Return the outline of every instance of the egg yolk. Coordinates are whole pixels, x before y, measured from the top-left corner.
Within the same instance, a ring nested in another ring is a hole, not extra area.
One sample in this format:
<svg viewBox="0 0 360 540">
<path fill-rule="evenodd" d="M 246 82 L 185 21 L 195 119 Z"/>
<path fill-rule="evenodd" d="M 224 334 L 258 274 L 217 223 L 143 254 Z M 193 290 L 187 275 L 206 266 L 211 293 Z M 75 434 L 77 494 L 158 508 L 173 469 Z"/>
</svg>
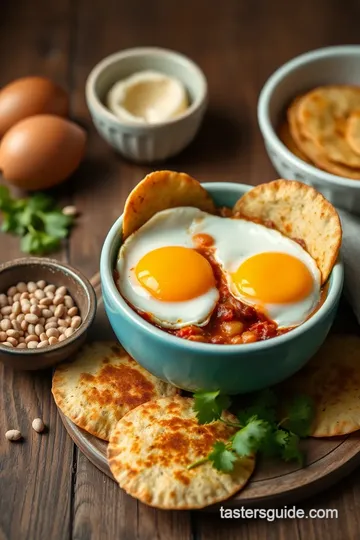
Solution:
<svg viewBox="0 0 360 540">
<path fill-rule="evenodd" d="M 135 269 L 135 273 L 140 284 L 155 298 L 159 300 L 173 302 L 190 300 L 199 296 L 205 293 L 210 289 L 215 286 L 215 280 L 211 265 L 201 254 L 190 248 L 178 246 L 171 246 L 156 249 L 147 253 L 137 264 Z"/>
<path fill-rule="evenodd" d="M 300 260 L 291 255 L 285 253 L 271 252 L 266 252 L 255 255 L 244 261 L 232 275 L 232 279 L 241 294 L 256 299 L 261 302 L 265 303 L 282 304 L 293 303 L 305 298 L 311 293 L 313 286 L 313 278 L 307 266 Z"/>
</svg>

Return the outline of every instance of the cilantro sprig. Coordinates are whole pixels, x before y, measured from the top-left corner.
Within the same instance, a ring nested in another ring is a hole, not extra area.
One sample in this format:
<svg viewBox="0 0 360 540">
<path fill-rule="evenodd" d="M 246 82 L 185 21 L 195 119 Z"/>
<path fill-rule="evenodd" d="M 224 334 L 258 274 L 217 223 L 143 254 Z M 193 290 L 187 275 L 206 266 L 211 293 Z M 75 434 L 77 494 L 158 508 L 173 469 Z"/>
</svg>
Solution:
<svg viewBox="0 0 360 540">
<path fill-rule="evenodd" d="M 276 393 L 268 389 L 256 394 L 251 403 L 245 408 L 238 412 L 237 422 L 231 422 L 222 414 L 231 404 L 230 398 L 219 391 L 200 391 L 194 394 L 194 409 L 200 424 L 206 424 L 218 420 L 238 430 L 227 442 L 216 441 L 208 455 L 188 466 L 189 470 L 206 462 L 211 462 L 214 468 L 222 472 L 230 473 L 239 459 L 259 453 L 266 456 L 277 457 L 285 461 L 295 461 L 302 465 L 304 458 L 299 446 L 300 439 L 309 435 L 314 413 L 312 399 L 304 395 L 295 396 L 286 408 L 287 416 L 277 422 L 278 401 Z"/>
<path fill-rule="evenodd" d="M 8 188 L 4 186 L 0 186 L 0 210 L 2 214 L 2 218 L 1 231 L 16 235 L 21 238 L 20 247 L 24 253 L 37 254 L 41 255 L 59 249 L 62 239 L 66 238 L 74 221 L 74 217 L 65 214 L 58 208 L 54 199 L 47 195 L 42 193 L 35 194 L 28 198 L 15 199 L 10 194 Z"/>
</svg>

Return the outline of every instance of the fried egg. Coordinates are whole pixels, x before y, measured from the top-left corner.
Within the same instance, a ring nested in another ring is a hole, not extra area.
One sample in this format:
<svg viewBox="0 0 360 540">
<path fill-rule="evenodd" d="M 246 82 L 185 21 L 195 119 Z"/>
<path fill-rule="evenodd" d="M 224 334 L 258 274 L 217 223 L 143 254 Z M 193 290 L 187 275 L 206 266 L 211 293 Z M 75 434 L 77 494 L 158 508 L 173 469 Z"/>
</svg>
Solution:
<svg viewBox="0 0 360 540">
<path fill-rule="evenodd" d="M 123 297 L 138 310 L 147 313 L 153 322 L 165 328 L 179 328 L 191 324 L 202 326 L 207 324 L 218 302 L 219 294 L 211 265 L 207 259 L 196 250 L 199 235 L 209 239 L 214 257 L 224 275 L 231 294 L 244 303 L 255 307 L 282 327 L 292 327 L 301 324 L 313 311 L 320 298 L 320 272 L 311 256 L 296 242 L 284 236 L 279 232 L 256 223 L 241 219 L 224 218 L 208 214 L 195 208 L 184 207 L 165 210 L 156 214 L 144 225 L 127 239 L 120 249 L 117 267 L 119 273 L 118 286 Z"/>
</svg>

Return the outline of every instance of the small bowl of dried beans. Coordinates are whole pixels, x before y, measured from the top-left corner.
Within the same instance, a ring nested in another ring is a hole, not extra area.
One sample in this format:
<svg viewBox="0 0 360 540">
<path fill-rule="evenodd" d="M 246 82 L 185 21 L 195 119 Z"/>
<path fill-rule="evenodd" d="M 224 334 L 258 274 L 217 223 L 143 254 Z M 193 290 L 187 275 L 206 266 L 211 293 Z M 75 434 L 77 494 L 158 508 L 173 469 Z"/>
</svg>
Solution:
<svg viewBox="0 0 360 540">
<path fill-rule="evenodd" d="M 87 332 L 94 319 L 96 308 L 96 298 L 94 290 L 89 281 L 78 270 L 56 260 L 33 257 L 13 260 L 0 266 L 0 360 L 5 364 L 16 369 L 33 370 L 46 368 L 70 357 L 85 341 Z"/>
</svg>

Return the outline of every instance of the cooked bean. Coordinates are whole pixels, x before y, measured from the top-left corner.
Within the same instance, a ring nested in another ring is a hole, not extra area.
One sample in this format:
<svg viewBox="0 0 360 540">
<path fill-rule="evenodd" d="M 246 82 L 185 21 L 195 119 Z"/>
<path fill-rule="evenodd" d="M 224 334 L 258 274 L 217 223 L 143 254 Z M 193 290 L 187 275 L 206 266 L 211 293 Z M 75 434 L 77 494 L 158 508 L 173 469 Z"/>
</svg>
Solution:
<svg viewBox="0 0 360 540">
<path fill-rule="evenodd" d="M 18 344 L 18 340 L 13 337 L 7 337 L 7 340 L 6 341 L 12 345 L 14 347 L 16 347 Z"/>
<path fill-rule="evenodd" d="M 56 306 L 61 305 L 59 304 L 63 304 L 64 300 L 64 296 L 60 295 L 56 295 L 53 300 L 53 304 Z"/>
<path fill-rule="evenodd" d="M 53 292 L 54 293 L 56 289 L 56 286 L 52 284 L 50 284 L 44 287 L 44 289 L 45 293 L 49 292 Z"/>
<path fill-rule="evenodd" d="M 25 320 L 24 319 L 21 323 L 21 326 L 22 330 L 26 332 L 28 328 L 28 322 Z"/>
<path fill-rule="evenodd" d="M 60 296 L 64 296 L 67 295 L 67 288 L 64 286 L 60 286 L 60 287 L 56 289 L 55 294 Z"/>
<path fill-rule="evenodd" d="M 51 336 L 49 339 L 49 343 L 50 345 L 54 345 L 54 344 L 58 343 L 58 338 L 54 336 Z"/>
<path fill-rule="evenodd" d="M 0 307 L 3 307 L 7 305 L 7 296 L 4 294 L 0 294 Z"/>
<path fill-rule="evenodd" d="M 17 286 L 14 286 L 10 287 L 7 291 L 7 296 L 13 297 L 18 291 L 16 287 Z"/>
<path fill-rule="evenodd" d="M 10 329 L 6 331 L 6 333 L 8 337 L 12 337 L 16 339 L 19 339 L 20 335 L 19 332 L 13 329 Z"/>
<path fill-rule="evenodd" d="M 23 314 L 25 314 L 30 313 L 30 309 L 31 305 L 29 301 L 24 301 L 21 305 L 21 309 Z"/>
<path fill-rule="evenodd" d="M 76 316 L 78 313 L 78 308 L 75 306 L 69 309 L 68 310 L 67 314 L 71 317 Z"/>
<path fill-rule="evenodd" d="M 58 341 L 61 342 L 65 340 L 66 339 L 66 335 L 62 333 L 59 337 Z"/>
<path fill-rule="evenodd" d="M 189 341 L 198 342 L 207 342 L 207 338 L 206 340 L 205 336 L 199 335 L 190 335 L 188 339 Z"/>
<path fill-rule="evenodd" d="M 21 308 L 20 303 L 19 301 L 15 301 L 12 306 L 12 313 L 13 313 L 17 316 L 19 313 L 20 315 Z"/>
<path fill-rule="evenodd" d="M 39 342 L 37 348 L 41 348 L 45 347 L 49 345 L 49 341 L 46 339 L 41 341 L 40 340 L 40 344 Z"/>
<path fill-rule="evenodd" d="M 232 337 L 230 341 L 231 341 L 232 344 L 242 344 L 243 342 L 242 336 L 240 335 L 236 335 Z"/>
<path fill-rule="evenodd" d="M 242 339 L 243 343 L 252 343 L 257 341 L 257 337 L 255 333 L 250 331 L 244 331 L 242 335 Z"/>
<path fill-rule="evenodd" d="M 59 332 L 57 328 L 50 328 L 46 330 L 46 334 L 50 339 L 50 337 L 54 337 L 58 338 L 59 336 Z"/>
<path fill-rule="evenodd" d="M 39 303 L 40 306 L 50 306 L 52 303 L 52 299 L 51 299 L 47 297 L 42 299 L 41 299 Z"/>
<path fill-rule="evenodd" d="M 16 286 L 17 291 L 22 294 L 27 292 L 27 286 L 25 282 L 19 282 Z"/>
<path fill-rule="evenodd" d="M 36 284 L 39 290 L 40 289 L 44 289 L 46 286 L 46 281 L 44 280 L 39 280 Z"/>
<path fill-rule="evenodd" d="M 62 318 L 58 319 L 58 325 L 63 327 L 67 327 L 66 328 L 70 326 L 71 320 L 70 318 L 70 320 L 60 319 Z"/>
<path fill-rule="evenodd" d="M 64 304 L 58 304 L 54 313 L 54 316 L 58 318 L 61 318 L 64 314 L 65 308 Z"/>
<path fill-rule="evenodd" d="M 10 315 L 12 312 L 12 306 L 8 305 L 3 307 L 2 307 L 0 311 L 2 315 Z"/>
<path fill-rule="evenodd" d="M 22 436 L 20 431 L 15 429 L 10 429 L 12 430 L 8 430 L 5 434 L 6 439 L 10 441 L 16 441 L 21 439 L 22 437 Z"/>
<path fill-rule="evenodd" d="M 34 293 L 37 288 L 37 286 L 35 282 L 31 281 L 27 283 L 27 288 L 29 293 Z"/>
<path fill-rule="evenodd" d="M 43 333 L 44 333 L 44 326 L 41 324 L 37 324 L 35 327 L 35 334 L 39 336 Z"/>
<path fill-rule="evenodd" d="M 29 349 L 33 349 L 37 348 L 38 344 L 38 341 L 34 341 L 36 340 L 32 341 L 31 341 L 27 343 L 28 350 Z"/>
<path fill-rule="evenodd" d="M 71 323 L 71 327 L 75 329 L 76 329 L 80 326 L 82 321 L 80 316 L 74 316 L 72 319 Z"/>
<path fill-rule="evenodd" d="M 40 288 L 35 291 L 34 295 L 36 299 L 40 300 L 46 297 L 46 293 L 41 289 Z"/>
<path fill-rule="evenodd" d="M 48 319 L 53 316 L 52 311 L 50 311 L 50 310 L 46 308 L 42 310 L 42 316 L 46 319 Z"/>
<path fill-rule="evenodd" d="M 11 321 L 8 319 L 4 319 L 0 321 L 0 326 L 1 330 L 5 331 L 5 332 L 11 328 L 12 326 Z"/>
<path fill-rule="evenodd" d="M 25 343 L 28 343 L 32 341 L 39 341 L 39 336 L 38 336 L 35 334 L 29 334 L 25 339 Z"/>
<path fill-rule="evenodd" d="M 38 322 L 38 316 L 36 314 L 32 313 L 29 313 L 25 315 L 25 320 L 29 323 L 33 324 L 37 324 Z"/>
<path fill-rule="evenodd" d="M 65 334 L 65 332 L 67 328 L 68 327 L 62 326 L 58 326 L 58 330 L 60 334 Z"/>
<path fill-rule="evenodd" d="M 234 336 L 238 334 L 241 334 L 244 330 L 244 325 L 242 322 L 238 321 L 225 321 L 221 323 L 221 329 L 226 335 L 230 336 Z"/>
<path fill-rule="evenodd" d="M 12 328 L 17 331 L 20 332 L 22 330 L 21 327 L 20 323 L 16 320 L 12 320 L 14 321 L 11 321 Z"/>
<path fill-rule="evenodd" d="M 6 341 L 0 344 L 10 347 L 14 347 L 13 346 L 10 342 Z"/>
<path fill-rule="evenodd" d="M 70 337 L 75 331 L 75 329 L 70 327 L 66 329 L 65 334 L 66 337 Z"/>
<path fill-rule="evenodd" d="M 35 324 L 30 323 L 28 326 L 27 331 L 28 334 L 35 334 Z"/>
<path fill-rule="evenodd" d="M 64 298 L 64 303 L 65 305 L 68 309 L 74 306 L 74 302 L 71 296 L 67 295 L 65 295 Z"/>
<path fill-rule="evenodd" d="M 25 314 L 23 313 L 19 313 L 21 314 L 17 315 L 16 320 L 17 321 L 21 324 L 21 323 L 25 318 Z"/>
<path fill-rule="evenodd" d="M 58 327 L 58 323 L 54 321 L 55 322 L 50 322 L 45 324 L 45 330 L 56 328 Z"/>
<path fill-rule="evenodd" d="M 30 313 L 32 313 L 36 315 L 38 317 L 40 317 L 42 313 L 40 307 L 36 304 L 37 305 L 32 305 L 30 309 Z"/>
<path fill-rule="evenodd" d="M 54 316 L 53 316 L 49 318 L 48 318 L 46 322 L 49 323 L 54 322 L 58 323 L 58 318 Z"/>
</svg>

